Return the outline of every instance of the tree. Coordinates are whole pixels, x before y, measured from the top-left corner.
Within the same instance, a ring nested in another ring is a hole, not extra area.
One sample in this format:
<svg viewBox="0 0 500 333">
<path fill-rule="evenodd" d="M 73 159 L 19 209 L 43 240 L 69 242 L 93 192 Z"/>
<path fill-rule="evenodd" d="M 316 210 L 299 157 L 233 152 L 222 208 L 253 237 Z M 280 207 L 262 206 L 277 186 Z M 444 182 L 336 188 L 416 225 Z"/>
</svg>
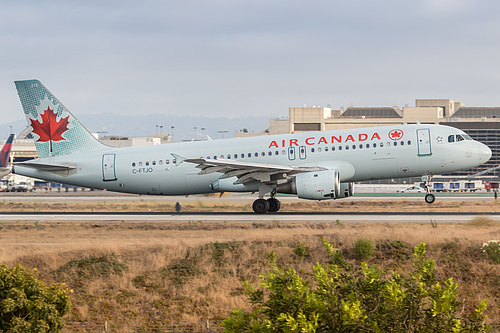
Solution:
<svg viewBox="0 0 500 333">
<path fill-rule="evenodd" d="M 58 332 L 63 328 L 64 324 L 62 317 L 69 312 L 71 305 L 69 298 L 69 290 L 62 284 L 58 284 L 48 285 L 44 282 L 39 280 L 36 270 L 28 270 L 19 265 L 10 269 L 5 265 L 0 265 L 0 332 L 10 332 L 14 333 L 29 332 Z"/>
<path fill-rule="evenodd" d="M 425 258 L 425 243 L 416 246 L 414 252 L 413 271 L 407 276 L 395 273 L 385 274 L 375 264 L 370 267 L 364 262 L 359 268 L 347 263 L 340 251 L 335 251 L 332 245 L 323 240 L 323 245 L 331 258 L 328 263 L 315 265 L 312 281 L 304 279 L 292 268 L 278 267 L 274 253 L 270 257 L 271 271 L 260 275 L 261 287 L 255 290 L 249 283 L 245 283 L 246 293 L 252 305 L 252 311 L 234 310 L 222 324 L 226 332 L 487 332 L 491 329 L 485 322 L 486 301 L 480 302 L 475 310 L 467 316 L 460 315 L 461 303 L 457 298 L 457 285 L 451 278 L 441 283 L 436 280 L 434 262 Z"/>
</svg>

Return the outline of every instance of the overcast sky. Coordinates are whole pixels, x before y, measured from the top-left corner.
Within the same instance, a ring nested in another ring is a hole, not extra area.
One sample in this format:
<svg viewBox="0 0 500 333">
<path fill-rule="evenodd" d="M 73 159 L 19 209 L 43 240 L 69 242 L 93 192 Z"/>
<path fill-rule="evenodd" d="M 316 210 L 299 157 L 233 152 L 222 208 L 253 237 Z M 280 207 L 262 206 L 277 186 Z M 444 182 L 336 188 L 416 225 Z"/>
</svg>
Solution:
<svg viewBox="0 0 500 333">
<path fill-rule="evenodd" d="M 288 106 L 317 105 L 338 107 L 351 105 L 364 106 L 414 105 L 415 98 L 450 98 L 470 106 L 500 106 L 500 2 L 476 0 L 359 0 L 343 1 L 265 0 L 101 1 L 28 1 L 0 1 L 0 96 L 2 107 L 0 124 L 23 118 L 13 80 L 39 78 L 75 115 L 104 113 L 224 116 L 235 117 L 253 115 L 288 116 Z"/>
</svg>

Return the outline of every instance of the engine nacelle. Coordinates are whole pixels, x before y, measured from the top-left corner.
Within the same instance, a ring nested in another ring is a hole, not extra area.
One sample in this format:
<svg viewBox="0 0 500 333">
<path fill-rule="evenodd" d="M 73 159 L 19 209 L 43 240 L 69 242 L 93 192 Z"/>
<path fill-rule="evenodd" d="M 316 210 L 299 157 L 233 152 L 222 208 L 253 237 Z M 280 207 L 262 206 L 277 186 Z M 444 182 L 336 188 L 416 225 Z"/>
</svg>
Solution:
<svg viewBox="0 0 500 333">
<path fill-rule="evenodd" d="M 338 171 L 334 170 L 323 170 L 325 171 L 310 172 L 299 174 L 289 182 L 277 185 L 277 191 L 281 193 L 297 194 L 299 198 L 315 200 L 322 200 L 333 199 L 341 197 L 344 197 L 345 193 L 341 196 L 341 186 Z"/>
<path fill-rule="evenodd" d="M 352 196 L 354 193 L 354 189 L 353 182 L 348 182 L 350 183 L 341 183 L 340 186 L 340 191 L 338 199 L 339 198 L 343 198 Z"/>
</svg>

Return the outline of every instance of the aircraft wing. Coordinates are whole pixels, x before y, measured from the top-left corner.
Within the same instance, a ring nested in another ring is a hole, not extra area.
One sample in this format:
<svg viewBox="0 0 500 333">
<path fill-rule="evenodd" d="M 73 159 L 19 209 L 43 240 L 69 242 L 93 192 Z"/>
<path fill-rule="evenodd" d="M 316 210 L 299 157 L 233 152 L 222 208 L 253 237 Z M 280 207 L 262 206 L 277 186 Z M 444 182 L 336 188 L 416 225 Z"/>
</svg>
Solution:
<svg viewBox="0 0 500 333">
<path fill-rule="evenodd" d="M 201 158 L 197 159 L 184 159 L 183 162 L 197 164 L 197 168 L 201 169 L 200 174 L 207 174 L 215 172 L 223 173 L 220 179 L 235 177 L 239 179 L 233 184 L 243 184 L 258 181 L 268 184 L 276 184 L 278 180 L 285 179 L 291 175 L 307 172 L 326 170 L 326 168 L 320 167 L 312 167 L 281 165 L 258 163 L 254 163 L 231 160 L 223 159 L 206 159 Z"/>
</svg>

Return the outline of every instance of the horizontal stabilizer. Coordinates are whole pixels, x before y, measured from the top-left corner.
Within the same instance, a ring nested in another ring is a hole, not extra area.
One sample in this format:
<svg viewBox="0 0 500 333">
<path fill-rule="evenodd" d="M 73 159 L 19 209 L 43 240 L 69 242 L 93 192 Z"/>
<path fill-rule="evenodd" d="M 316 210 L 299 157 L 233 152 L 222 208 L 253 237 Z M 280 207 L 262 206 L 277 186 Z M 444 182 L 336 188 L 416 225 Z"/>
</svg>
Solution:
<svg viewBox="0 0 500 333">
<path fill-rule="evenodd" d="M 17 163 L 13 166 L 18 166 L 34 168 L 43 171 L 60 172 L 64 172 L 64 171 L 68 172 L 76 169 L 77 167 L 78 166 L 67 164 L 49 164 L 43 163 L 29 162 L 30 161 L 26 162 Z"/>
</svg>

